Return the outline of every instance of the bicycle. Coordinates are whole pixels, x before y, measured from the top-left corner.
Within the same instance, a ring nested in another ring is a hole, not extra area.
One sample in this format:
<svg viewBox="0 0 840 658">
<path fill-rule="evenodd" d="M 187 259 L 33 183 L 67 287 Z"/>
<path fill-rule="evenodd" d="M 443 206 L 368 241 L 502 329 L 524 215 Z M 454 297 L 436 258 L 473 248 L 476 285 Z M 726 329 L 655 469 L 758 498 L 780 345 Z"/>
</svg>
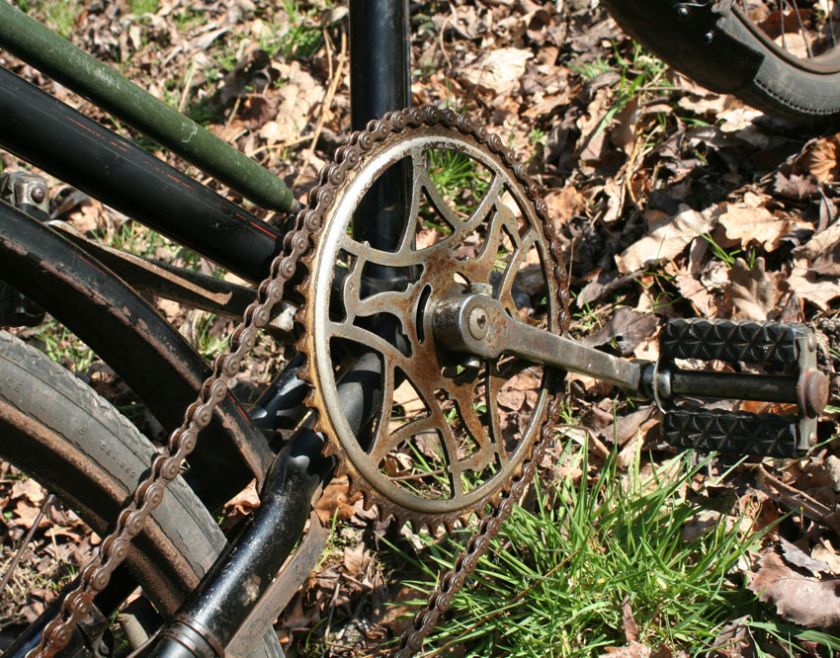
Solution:
<svg viewBox="0 0 840 658">
<path fill-rule="evenodd" d="M 816 420 L 828 396 L 827 378 L 817 370 L 814 337 L 804 326 L 675 321 L 666 327 L 660 363 L 631 363 L 561 337 L 565 309 L 562 257 L 536 189 L 515 157 L 498 139 L 453 113 L 429 108 L 409 109 L 408 3 L 376 1 L 350 3 L 353 136 L 324 171 L 307 207 L 296 214 L 291 192 L 274 176 L 7 5 L 0 4 L 0 45 L 126 121 L 264 207 L 280 212 L 279 220 L 267 224 L 3 69 L 0 73 L 0 146 L 259 285 L 256 290 L 120 254 L 45 224 L 43 182 L 21 175 L 7 182 L 9 204 L 0 205 L 0 276 L 6 283 L 4 325 L 36 324 L 47 308 L 107 361 L 172 433 L 166 454 L 155 456 L 150 442 L 93 392 L 22 344 L 3 334 L 0 385 L 3 454 L 80 509 L 87 522 L 102 536 L 127 497 L 133 507 L 119 514 L 118 535 L 103 544 L 104 565 L 83 570 L 81 595 L 64 593 L 7 651 L 8 656 L 53 655 L 60 649 L 100 648 L 108 619 L 139 582 L 162 617 L 160 634 L 141 632 L 135 648 L 144 655 L 282 655 L 270 624 L 319 554 L 325 538 L 314 523 L 283 574 L 273 579 L 301 536 L 315 490 L 332 471 L 331 457 L 384 513 L 425 526 L 452 525 L 465 515 L 492 506 L 456 571 L 447 577 L 398 650 L 401 656 L 415 652 L 532 476 L 544 437 L 550 433 L 558 371 L 573 370 L 596 376 L 656 402 L 665 410 L 667 438 L 676 446 L 781 456 L 800 455 L 816 442 Z M 228 316 L 247 317 L 231 340 L 232 352 L 215 360 L 212 371 L 136 291 L 168 296 Z M 261 326 L 301 349 L 252 409 L 246 411 L 226 388 Z M 428 181 L 429 149 L 463 153 L 491 175 L 474 211 L 465 217 L 453 212 Z M 540 386 L 534 412 L 505 440 L 493 404 L 501 382 L 536 364 Z M 670 3 L 654 15 L 671 25 L 679 21 L 703 47 L 724 42 L 743 48 L 746 42 L 725 31 L 716 3 Z M 209 514 L 253 477 L 261 483 L 262 504 L 243 533 L 228 543 Z M 693 395 L 797 403 L 797 417 L 708 412 L 676 405 L 676 398 Z M 545 323 L 536 328 L 517 320 L 511 289 L 518 266 L 530 257 L 541 273 Z M 769 364 L 777 370 L 767 375 L 711 374 L 679 369 L 681 358 Z M 391 430 L 394 391 L 408 381 L 425 406 Z M 430 209 L 444 235 L 436 244 L 417 249 L 409 222 Z M 630 3 L 608 2 L 612 10 L 642 36 L 649 33 Z M 837 110 L 823 101 L 801 112 L 782 103 L 790 117 L 832 119 Z M 380 466 L 390 455 L 426 453 L 396 477 Z M 471 257 L 452 256 L 475 233 L 485 248 Z M 769 104 L 755 77 L 736 90 Z M 441 411 L 444 397 L 458 410 L 459 432 Z M 669 54 L 703 80 L 697 58 Z M 474 412 L 475 395 L 482 395 L 489 412 Z M 64 599 L 64 621 L 48 625 Z M 144 530 L 143 518 L 155 507 L 154 524 Z M 181 460 L 189 455 L 190 469 L 180 478 Z M 705 72 L 711 83 L 724 79 L 715 70 Z M 152 480 L 136 483 L 151 463 Z M 140 534 L 132 549 L 125 539 Z M 123 557 L 131 569 L 116 569 Z"/>
</svg>

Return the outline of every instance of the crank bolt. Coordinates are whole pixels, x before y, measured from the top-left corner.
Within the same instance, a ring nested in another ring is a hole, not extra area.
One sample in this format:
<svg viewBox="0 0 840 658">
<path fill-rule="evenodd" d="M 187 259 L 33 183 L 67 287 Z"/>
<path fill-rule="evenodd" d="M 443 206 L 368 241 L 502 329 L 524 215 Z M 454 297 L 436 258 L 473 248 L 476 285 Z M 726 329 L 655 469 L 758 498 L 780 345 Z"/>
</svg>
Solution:
<svg viewBox="0 0 840 658">
<path fill-rule="evenodd" d="M 687 20 L 689 16 L 690 12 L 689 8 L 684 5 L 679 5 L 676 10 L 678 20 L 683 21 Z"/>
<path fill-rule="evenodd" d="M 485 310 L 481 308 L 475 308 L 470 313 L 468 323 L 470 333 L 475 340 L 482 340 L 487 336 L 489 328 L 488 325 L 488 318 Z"/>
<path fill-rule="evenodd" d="M 46 195 L 46 191 L 44 187 L 39 185 L 32 188 L 30 194 L 31 199 L 33 203 L 37 204 L 41 204 L 45 199 Z"/>
<path fill-rule="evenodd" d="M 807 417 L 812 418 L 819 416 L 825 408 L 827 404 L 829 396 L 829 381 L 825 374 L 818 370 L 809 369 L 801 373 L 797 386 L 798 401 L 801 410 Z"/>
</svg>

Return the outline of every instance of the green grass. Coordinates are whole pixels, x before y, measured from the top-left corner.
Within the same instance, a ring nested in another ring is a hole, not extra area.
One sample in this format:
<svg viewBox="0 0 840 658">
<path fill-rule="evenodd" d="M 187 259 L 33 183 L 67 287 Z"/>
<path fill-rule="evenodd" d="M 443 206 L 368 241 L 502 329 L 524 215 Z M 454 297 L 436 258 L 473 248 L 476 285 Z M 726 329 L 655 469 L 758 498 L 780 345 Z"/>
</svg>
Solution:
<svg viewBox="0 0 840 658">
<path fill-rule="evenodd" d="M 320 25 L 317 24 L 318 11 L 314 8 L 303 10 L 300 0 L 282 0 L 282 11 L 285 15 L 288 22 L 287 30 L 280 32 L 270 32 L 260 38 L 260 48 L 273 58 L 280 55 L 285 59 L 305 58 L 314 54 L 320 46 L 322 38 Z"/>
<path fill-rule="evenodd" d="M 130 10 L 132 14 L 140 15 L 147 14 L 156 14 L 159 8 L 159 0 L 130 0 Z"/>
<path fill-rule="evenodd" d="M 16 0 L 15 4 L 24 12 L 32 15 L 36 18 L 42 18 L 48 27 L 63 37 L 68 39 L 71 34 L 77 17 L 82 7 L 81 3 L 65 0 Z"/>
<path fill-rule="evenodd" d="M 734 267 L 736 260 L 740 257 L 744 257 L 750 270 L 754 267 L 756 256 L 755 250 L 751 249 L 745 253 L 742 249 L 738 248 L 732 249 L 728 251 L 718 244 L 709 233 L 705 233 L 700 236 L 708 243 L 714 257 L 721 261 L 728 268 Z"/>
<path fill-rule="evenodd" d="M 427 162 L 429 177 L 442 198 L 455 213 L 465 218 L 475 209 L 488 190 L 490 180 L 489 171 L 483 169 L 475 160 L 460 152 L 449 149 L 429 149 Z M 431 208 L 421 204 L 421 221 L 426 228 L 434 228 L 446 236 L 452 231 Z"/>
<path fill-rule="evenodd" d="M 740 558 L 759 538 L 721 525 L 693 541 L 683 541 L 683 528 L 701 509 L 686 500 L 682 491 L 703 465 L 692 465 L 687 457 L 670 460 L 646 476 L 641 473 L 638 460 L 623 477 L 612 459 L 594 480 L 566 481 L 536 491 L 535 512 L 517 508 L 473 577 L 473 585 L 455 597 L 450 618 L 439 625 L 433 644 L 440 653 L 453 646 L 465 647 L 464 656 L 577 657 L 601 655 L 606 647 L 626 645 L 622 629 L 622 602 L 628 600 L 641 633 L 638 640 L 654 648 L 664 645 L 685 650 L 693 657 L 708 649 L 720 625 L 743 615 L 754 599 L 730 574 Z M 446 543 L 430 547 L 437 569 L 450 567 L 457 550 Z M 584 452 L 569 458 L 577 460 L 585 473 L 589 468 Z M 428 593 L 431 582 L 414 583 L 423 593 Z"/>
<path fill-rule="evenodd" d="M 43 343 L 43 351 L 50 359 L 77 374 L 86 373 L 91 367 L 96 357 L 92 350 L 88 347 L 68 329 L 52 319 L 48 319 L 38 327 L 37 336 Z"/>
</svg>

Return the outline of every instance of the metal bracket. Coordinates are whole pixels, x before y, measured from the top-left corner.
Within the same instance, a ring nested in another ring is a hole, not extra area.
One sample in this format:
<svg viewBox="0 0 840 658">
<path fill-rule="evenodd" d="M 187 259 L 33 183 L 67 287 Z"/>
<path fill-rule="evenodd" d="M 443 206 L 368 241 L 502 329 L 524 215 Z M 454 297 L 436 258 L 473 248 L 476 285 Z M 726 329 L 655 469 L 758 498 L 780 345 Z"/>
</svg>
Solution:
<svg viewBox="0 0 840 658">
<path fill-rule="evenodd" d="M 46 182 L 43 177 L 26 172 L 0 173 L 0 200 L 20 210 L 26 214 L 42 222 L 49 220 L 49 201 Z M 43 320 L 46 313 L 41 307 L 9 285 L 0 280 L 0 326 L 38 326 Z"/>
</svg>

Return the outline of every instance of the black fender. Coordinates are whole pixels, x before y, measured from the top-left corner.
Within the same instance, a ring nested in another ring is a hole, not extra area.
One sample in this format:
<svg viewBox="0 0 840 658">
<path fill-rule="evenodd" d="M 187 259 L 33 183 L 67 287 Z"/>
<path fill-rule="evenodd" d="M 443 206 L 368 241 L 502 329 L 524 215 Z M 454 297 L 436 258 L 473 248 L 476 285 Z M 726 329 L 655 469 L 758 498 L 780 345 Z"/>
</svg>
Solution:
<svg viewBox="0 0 840 658">
<path fill-rule="evenodd" d="M 71 330 L 107 363 L 145 403 L 151 412 L 169 432 L 181 424 L 185 407 L 195 399 L 203 381 L 210 373 L 210 366 L 155 309 L 112 272 L 53 229 L 4 203 L 0 203 L 0 278 L 30 297 Z M 273 456 L 264 434 L 251 424 L 248 414 L 230 394 L 217 408 L 213 421 L 200 436 L 197 448 L 189 460 L 191 468 L 187 478 L 210 510 L 216 508 L 236 493 L 254 476 L 261 482 Z"/>
</svg>

